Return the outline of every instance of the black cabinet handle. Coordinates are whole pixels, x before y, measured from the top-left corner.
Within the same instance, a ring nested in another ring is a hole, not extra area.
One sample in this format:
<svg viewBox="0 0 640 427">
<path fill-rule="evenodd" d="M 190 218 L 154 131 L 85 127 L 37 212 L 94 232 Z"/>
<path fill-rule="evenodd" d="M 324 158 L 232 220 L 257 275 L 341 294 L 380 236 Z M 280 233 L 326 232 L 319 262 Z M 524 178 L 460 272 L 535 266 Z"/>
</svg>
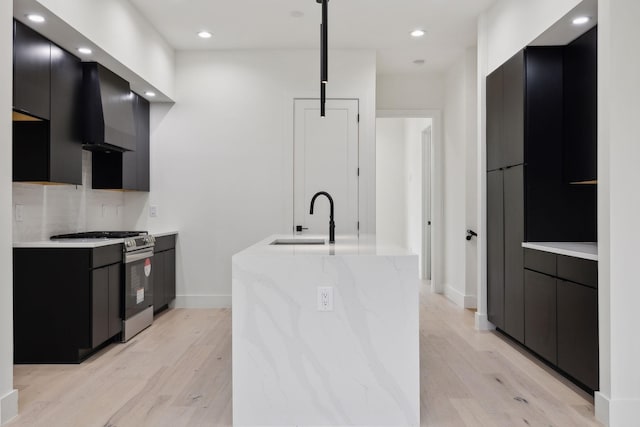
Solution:
<svg viewBox="0 0 640 427">
<path fill-rule="evenodd" d="M 471 237 L 476 237 L 477 235 L 477 233 L 470 229 L 467 230 L 466 240 L 469 241 L 473 238 Z"/>
<path fill-rule="evenodd" d="M 306 227 L 301 226 L 303 225 L 296 225 L 295 229 L 297 233 L 298 232 L 302 232 L 304 230 L 308 230 L 308 228 Z"/>
</svg>

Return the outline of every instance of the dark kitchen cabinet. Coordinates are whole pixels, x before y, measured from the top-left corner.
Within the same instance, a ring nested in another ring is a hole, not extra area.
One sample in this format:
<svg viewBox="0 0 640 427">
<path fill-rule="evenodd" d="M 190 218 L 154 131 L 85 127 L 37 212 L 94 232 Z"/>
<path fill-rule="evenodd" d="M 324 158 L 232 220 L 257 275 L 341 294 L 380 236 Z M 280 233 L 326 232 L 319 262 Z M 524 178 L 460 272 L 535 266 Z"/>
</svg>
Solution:
<svg viewBox="0 0 640 427">
<path fill-rule="evenodd" d="M 50 119 L 50 79 L 51 57 L 51 44 L 48 40 L 24 24 L 14 20 L 14 44 L 13 73 L 14 77 L 13 86 L 13 110 L 41 119 Z"/>
<path fill-rule="evenodd" d="M 556 307 L 556 278 L 529 270 L 525 270 L 524 275 L 525 299 L 525 345 L 552 364 L 557 364 L 557 330 Z"/>
<path fill-rule="evenodd" d="M 46 72 L 46 88 L 38 88 L 45 94 L 47 106 L 51 103 L 55 108 L 47 111 L 47 117 L 51 120 L 32 120 L 28 116 L 14 113 L 13 130 L 13 181 L 66 183 L 67 184 L 82 184 L 82 149 L 78 106 L 80 101 L 82 74 L 81 63 L 79 59 L 45 39 L 47 44 L 49 65 Z M 25 92 L 24 84 L 20 82 L 21 78 L 17 77 L 14 83 L 14 96 L 20 96 Z M 14 49 L 16 58 L 24 56 L 23 50 L 28 48 L 16 42 Z M 21 28 L 22 24 L 16 23 L 16 28 Z M 15 67 L 20 67 L 16 62 Z"/>
<path fill-rule="evenodd" d="M 122 318 L 120 310 L 121 304 L 121 264 L 115 264 L 113 265 L 94 269 L 92 273 L 92 348 L 98 347 L 101 344 L 122 331 Z"/>
<path fill-rule="evenodd" d="M 150 104 L 146 99 L 132 92 L 133 100 L 134 123 L 136 131 L 135 150 L 123 152 L 111 151 L 94 151 L 92 159 L 92 172 L 93 176 L 92 189 L 117 189 L 135 191 L 150 191 Z"/>
<path fill-rule="evenodd" d="M 523 214 L 523 165 L 487 172 L 487 257 L 488 315 L 491 322 L 520 342 L 524 342 L 524 313 L 523 250 L 522 246 L 524 225 Z"/>
<path fill-rule="evenodd" d="M 157 237 L 154 252 L 154 268 L 153 272 L 154 294 L 154 312 L 156 313 L 166 308 L 176 298 L 176 254 L 175 249 L 176 239 L 176 235 Z"/>
<path fill-rule="evenodd" d="M 122 244 L 117 244 L 94 248 L 14 248 L 14 363 L 78 363 L 118 336 L 121 330 L 121 278 Z"/>
<path fill-rule="evenodd" d="M 524 342 L 524 279 L 523 275 L 524 263 L 524 254 L 522 246 L 524 239 L 524 199 L 523 166 L 519 165 L 504 170 L 504 266 L 505 270 L 504 277 L 504 331 L 520 342 Z"/>
<path fill-rule="evenodd" d="M 558 367 L 585 385 L 592 390 L 597 390 L 599 383 L 598 305 L 597 289 L 563 280 L 558 280 L 557 298 L 558 356 Z"/>
<path fill-rule="evenodd" d="M 504 174 L 502 170 L 495 170 L 487 173 L 487 287 L 488 309 L 488 318 L 496 327 L 504 329 L 504 223 L 504 194 L 503 187 Z"/>
<path fill-rule="evenodd" d="M 524 51 L 520 51 L 487 77 L 487 171 L 494 170 L 524 163 L 524 92 L 525 88 L 524 77 L 525 73 L 524 66 Z"/>
<path fill-rule="evenodd" d="M 582 387 L 591 392 L 599 388 L 598 299 L 597 282 L 598 262 L 589 260 L 530 249 L 525 249 L 525 345 L 567 374 Z"/>
<path fill-rule="evenodd" d="M 564 180 L 569 183 L 595 183 L 597 179 L 597 26 L 567 45 L 564 51 L 564 89 L 565 93 L 564 114 L 564 150 L 563 154 Z"/>
</svg>

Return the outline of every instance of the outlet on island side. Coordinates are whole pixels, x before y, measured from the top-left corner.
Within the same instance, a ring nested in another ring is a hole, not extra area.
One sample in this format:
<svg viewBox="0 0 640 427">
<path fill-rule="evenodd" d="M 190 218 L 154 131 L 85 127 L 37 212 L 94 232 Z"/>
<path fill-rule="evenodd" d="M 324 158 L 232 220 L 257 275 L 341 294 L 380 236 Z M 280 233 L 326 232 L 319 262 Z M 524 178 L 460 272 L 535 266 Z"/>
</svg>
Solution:
<svg viewBox="0 0 640 427">
<path fill-rule="evenodd" d="M 149 216 L 153 218 L 157 217 L 158 215 L 158 209 L 157 205 L 150 205 L 149 208 Z"/>
<path fill-rule="evenodd" d="M 333 287 L 317 287 L 317 311 L 333 311 Z"/>
</svg>

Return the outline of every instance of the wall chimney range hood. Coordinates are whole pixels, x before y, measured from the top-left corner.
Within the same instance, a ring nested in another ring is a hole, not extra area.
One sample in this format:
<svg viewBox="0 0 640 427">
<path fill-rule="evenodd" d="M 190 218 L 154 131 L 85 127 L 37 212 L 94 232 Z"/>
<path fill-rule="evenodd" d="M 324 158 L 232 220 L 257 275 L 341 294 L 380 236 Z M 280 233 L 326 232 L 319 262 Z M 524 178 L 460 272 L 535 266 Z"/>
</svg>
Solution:
<svg viewBox="0 0 640 427">
<path fill-rule="evenodd" d="M 133 109 L 133 96 L 128 82 L 96 62 L 84 62 L 83 67 L 83 148 L 90 151 L 114 151 L 119 152 L 134 151 L 136 146 L 136 138 Z"/>
</svg>

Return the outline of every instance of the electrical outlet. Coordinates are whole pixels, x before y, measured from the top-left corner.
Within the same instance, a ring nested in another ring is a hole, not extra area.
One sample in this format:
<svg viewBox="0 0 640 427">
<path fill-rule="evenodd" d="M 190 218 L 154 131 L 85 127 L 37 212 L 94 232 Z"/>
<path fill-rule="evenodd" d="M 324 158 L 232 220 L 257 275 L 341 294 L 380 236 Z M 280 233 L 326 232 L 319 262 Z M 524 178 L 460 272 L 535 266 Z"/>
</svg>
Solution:
<svg viewBox="0 0 640 427">
<path fill-rule="evenodd" d="M 104 204 L 102 204 L 102 216 L 103 218 L 107 216 L 108 205 Z"/>
<path fill-rule="evenodd" d="M 124 210 L 124 206 L 122 205 L 117 205 L 116 208 L 116 216 L 118 217 L 122 216 Z"/>
<path fill-rule="evenodd" d="M 157 217 L 158 215 L 158 209 L 156 205 L 150 205 L 149 208 L 149 216 L 152 217 Z"/>
<path fill-rule="evenodd" d="M 333 287 L 317 287 L 317 311 L 333 311 Z"/>
<path fill-rule="evenodd" d="M 23 222 L 24 220 L 24 205 L 20 204 L 16 204 L 15 207 L 15 218 L 16 222 Z"/>
</svg>

